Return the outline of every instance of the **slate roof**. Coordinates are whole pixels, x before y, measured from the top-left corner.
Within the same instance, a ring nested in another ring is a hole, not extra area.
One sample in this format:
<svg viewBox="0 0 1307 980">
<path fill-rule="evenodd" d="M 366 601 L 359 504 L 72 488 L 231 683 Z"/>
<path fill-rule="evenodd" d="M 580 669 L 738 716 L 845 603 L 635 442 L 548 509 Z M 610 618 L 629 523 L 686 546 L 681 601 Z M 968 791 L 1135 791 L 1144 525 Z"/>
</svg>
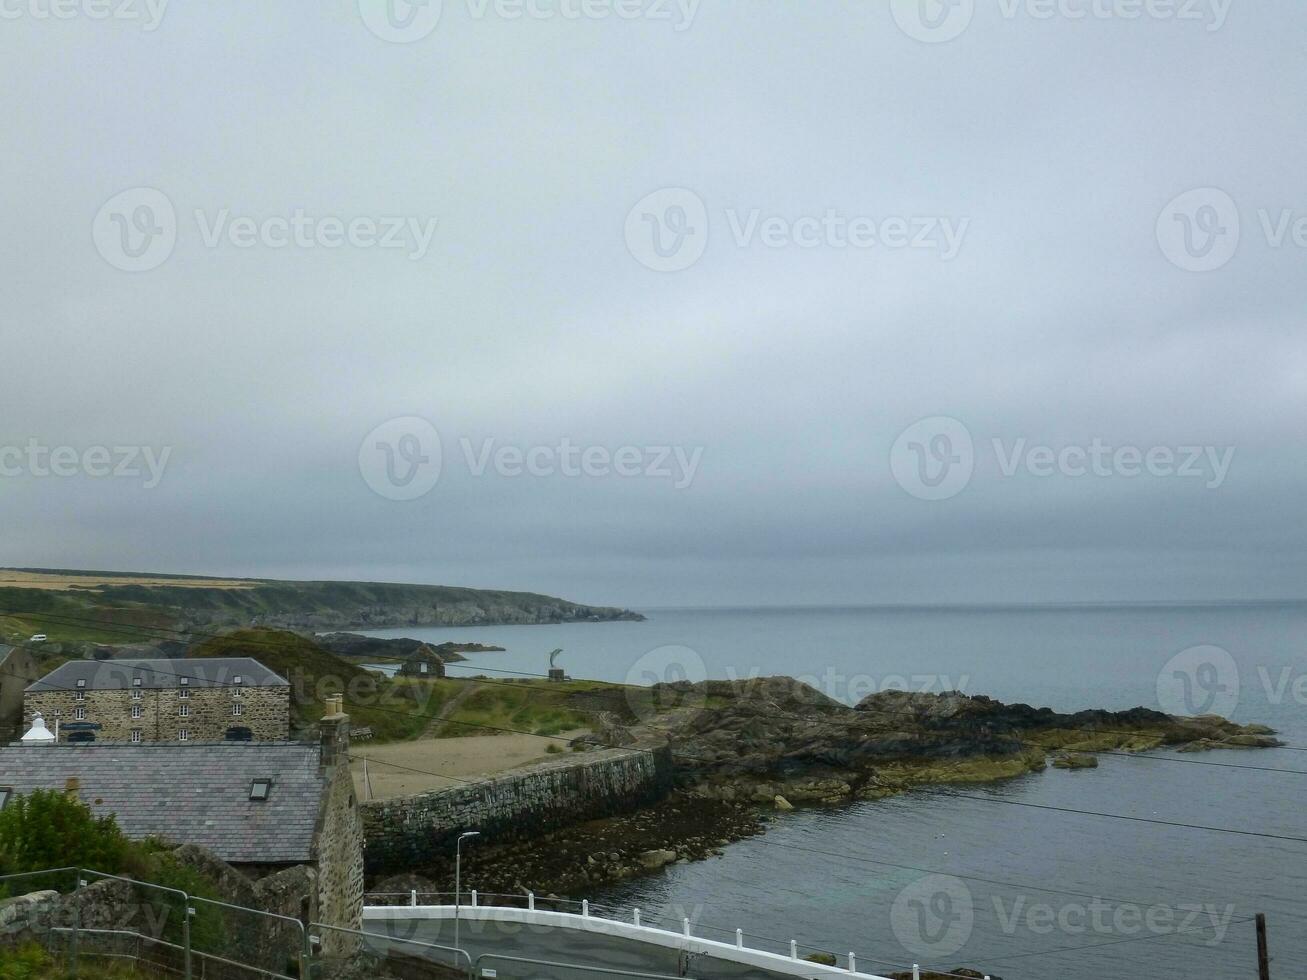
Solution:
<svg viewBox="0 0 1307 980">
<path fill-rule="evenodd" d="M 19 795 L 38 788 L 63 790 L 70 776 L 79 779 L 79 796 L 98 817 L 112 812 L 125 835 L 136 839 L 157 835 L 179 844 L 202 844 L 230 863 L 301 863 L 311 860 L 319 806 L 328 784 L 319 770 L 320 748 L 315 744 L 256 742 L 179 745 L 82 744 L 0 747 L 0 787 L 12 787 Z M 256 778 L 274 779 L 268 801 L 249 801 L 251 782 Z"/>
<path fill-rule="evenodd" d="M 187 677 L 191 688 L 234 686 L 234 677 L 241 676 L 241 687 L 290 687 L 286 680 L 252 658 L 212 658 L 208 659 L 153 659 L 75 660 L 62 665 L 29 687 L 28 692 L 72 690 L 77 688 L 77 681 L 85 680 L 85 690 L 121 690 L 133 687 L 134 678 L 140 677 L 142 689 L 174 689 L 180 686 L 180 678 Z"/>
</svg>

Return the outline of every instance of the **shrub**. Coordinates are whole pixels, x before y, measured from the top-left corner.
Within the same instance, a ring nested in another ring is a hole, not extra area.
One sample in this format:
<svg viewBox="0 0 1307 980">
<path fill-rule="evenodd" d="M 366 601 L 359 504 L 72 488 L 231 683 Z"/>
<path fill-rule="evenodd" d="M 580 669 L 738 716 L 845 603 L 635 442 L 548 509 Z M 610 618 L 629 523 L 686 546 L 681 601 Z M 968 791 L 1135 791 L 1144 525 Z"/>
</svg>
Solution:
<svg viewBox="0 0 1307 980">
<path fill-rule="evenodd" d="M 86 867 L 117 875 L 123 868 L 130 846 L 112 815 L 96 819 L 85 804 L 61 792 L 37 789 L 29 794 L 18 796 L 0 812 L 0 870 L 8 874 L 22 874 L 58 867 Z M 57 882 L 34 879 L 20 882 L 24 891 L 69 885 L 71 880 Z"/>
</svg>

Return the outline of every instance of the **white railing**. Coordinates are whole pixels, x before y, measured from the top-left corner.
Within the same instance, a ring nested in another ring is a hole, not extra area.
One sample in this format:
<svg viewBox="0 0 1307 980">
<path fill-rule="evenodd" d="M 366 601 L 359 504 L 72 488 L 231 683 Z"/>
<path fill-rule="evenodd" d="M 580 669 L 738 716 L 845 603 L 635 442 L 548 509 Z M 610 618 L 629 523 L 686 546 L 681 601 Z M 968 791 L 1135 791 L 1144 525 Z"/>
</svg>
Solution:
<svg viewBox="0 0 1307 980">
<path fill-rule="evenodd" d="M 640 909 L 633 909 L 631 922 L 591 914 L 589 902 L 582 902 L 580 914 L 536 909 L 535 895 L 515 896 L 527 904 L 526 908 L 484 904 L 484 897 L 473 891 L 464 895 L 470 900 L 461 905 L 416 905 L 416 894 L 408 905 L 366 905 L 363 910 L 364 930 L 385 940 L 387 933 L 368 928 L 370 924 L 453 920 L 456 914 L 465 925 L 505 923 L 537 928 L 542 931 L 569 930 L 651 945 L 745 965 L 783 975 L 823 980 L 886 980 L 881 976 L 857 972 L 855 953 L 847 953 L 847 967 L 829 966 L 799 958 L 797 941 L 791 939 L 789 956 L 748 947 L 742 930 L 736 929 L 734 944 L 696 936 L 689 918 L 682 919 L 680 931 L 672 931 L 641 924 Z"/>
</svg>

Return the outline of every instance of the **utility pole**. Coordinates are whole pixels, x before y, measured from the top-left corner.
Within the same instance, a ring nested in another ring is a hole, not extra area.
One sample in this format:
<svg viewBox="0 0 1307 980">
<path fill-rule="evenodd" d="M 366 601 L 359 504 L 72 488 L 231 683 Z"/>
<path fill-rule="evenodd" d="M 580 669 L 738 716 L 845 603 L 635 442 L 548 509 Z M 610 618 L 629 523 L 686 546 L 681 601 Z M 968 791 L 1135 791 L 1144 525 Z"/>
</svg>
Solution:
<svg viewBox="0 0 1307 980">
<path fill-rule="evenodd" d="M 1264 913 L 1257 913 L 1255 921 L 1256 925 L 1257 949 L 1258 960 L 1259 980 L 1269 980 L 1270 976 L 1269 969 L 1269 961 L 1266 930 L 1266 919 Z"/>
<path fill-rule="evenodd" d="M 459 931 L 461 907 L 461 846 L 464 840 L 479 836 L 479 832 L 473 831 L 461 833 L 456 842 L 456 862 L 454 936 L 454 948 L 459 949 Z"/>
</svg>

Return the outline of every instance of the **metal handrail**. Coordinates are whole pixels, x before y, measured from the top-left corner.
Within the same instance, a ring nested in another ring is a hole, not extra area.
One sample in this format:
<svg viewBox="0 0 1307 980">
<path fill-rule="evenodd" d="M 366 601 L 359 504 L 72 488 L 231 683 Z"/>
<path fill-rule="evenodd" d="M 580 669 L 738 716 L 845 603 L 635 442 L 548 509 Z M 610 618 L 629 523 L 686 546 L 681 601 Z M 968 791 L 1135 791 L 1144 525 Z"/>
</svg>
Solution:
<svg viewBox="0 0 1307 980">
<path fill-rule="evenodd" d="M 212 905 L 231 910 L 247 912 L 291 923 L 300 930 L 300 941 L 297 956 L 301 978 L 309 978 L 308 970 L 311 954 L 308 932 L 304 922 L 293 917 L 281 914 L 253 909 L 199 896 L 192 896 L 191 901 Z"/>
<path fill-rule="evenodd" d="M 116 930 L 64 927 L 51 927 L 52 932 L 76 932 L 86 935 L 119 936 L 135 938 L 139 942 L 144 942 L 185 953 L 184 947 L 169 941 L 128 930 Z M 252 972 L 277 980 L 297 980 L 281 973 L 232 960 L 218 955 L 197 950 L 192 952 L 194 956 Z M 132 959 L 139 962 L 142 958 L 140 953 L 132 954 L 107 953 L 98 951 L 83 951 L 80 955 Z"/>
</svg>

